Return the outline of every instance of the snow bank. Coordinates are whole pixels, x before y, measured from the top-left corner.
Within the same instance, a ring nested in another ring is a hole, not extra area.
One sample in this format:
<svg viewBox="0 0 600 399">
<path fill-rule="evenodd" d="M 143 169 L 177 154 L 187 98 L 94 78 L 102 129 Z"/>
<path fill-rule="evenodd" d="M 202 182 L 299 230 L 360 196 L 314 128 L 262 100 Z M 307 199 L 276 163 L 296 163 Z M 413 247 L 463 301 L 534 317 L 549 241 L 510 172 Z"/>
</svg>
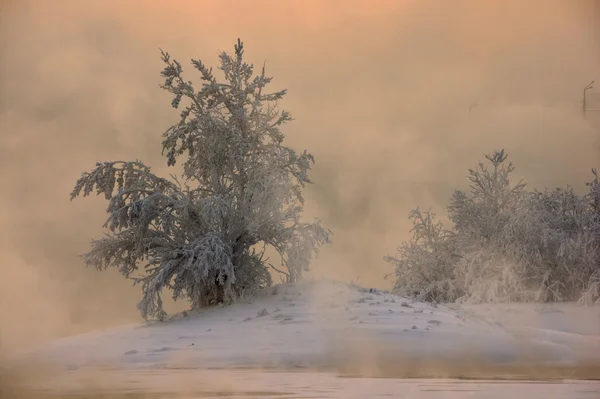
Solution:
<svg viewBox="0 0 600 399">
<path fill-rule="evenodd" d="M 518 324 L 521 328 L 507 326 L 509 311 L 492 311 L 491 307 L 466 307 L 425 304 L 375 290 L 366 290 L 335 282 L 321 282 L 277 287 L 252 301 L 178 316 L 167 322 L 153 322 L 61 339 L 47 346 L 30 351 L 21 358 L 49 361 L 71 370 L 102 366 L 138 369 L 174 367 L 212 368 L 227 367 L 332 367 L 354 364 L 358 367 L 375 367 L 392 362 L 409 362 L 418 359 L 473 359 L 497 363 L 531 360 L 549 362 L 577 362 L 583 354 L 600 357 L 600 330 L 589 329 L 588 333 L 562 331 L 556 326 Z M 525 315 L 528 321 L 536 320 Z"/>
</svg>

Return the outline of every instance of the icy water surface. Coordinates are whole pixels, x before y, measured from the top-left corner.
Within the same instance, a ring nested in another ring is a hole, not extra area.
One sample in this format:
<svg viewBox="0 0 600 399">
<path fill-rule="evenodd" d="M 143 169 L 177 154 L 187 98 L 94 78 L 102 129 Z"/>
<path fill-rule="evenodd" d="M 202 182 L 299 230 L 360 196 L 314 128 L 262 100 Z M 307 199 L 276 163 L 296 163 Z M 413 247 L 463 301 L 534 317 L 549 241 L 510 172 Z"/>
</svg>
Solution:
<svg viewBox="0 0 600 399">
<path fill-rule="evenodd" d="M 379 378 L 349 378 L 327 373 L 303 372 L 265 372 L 247 371 L 191 370 L 161 371 L 157 370 L 140 372 L 106 371 L 88 376 L 67 375 L 39 382 L 38 390 L 44 398 L 102 399 L 219 398 L 277 398 L 302 399 L 313 398 L 334 399 L 398 398 L 415 399 L 465 398 L 490 399 L 521 398 L 532 399 L 600 399 L 600 381 L 485 381 Z"/>
</svg>

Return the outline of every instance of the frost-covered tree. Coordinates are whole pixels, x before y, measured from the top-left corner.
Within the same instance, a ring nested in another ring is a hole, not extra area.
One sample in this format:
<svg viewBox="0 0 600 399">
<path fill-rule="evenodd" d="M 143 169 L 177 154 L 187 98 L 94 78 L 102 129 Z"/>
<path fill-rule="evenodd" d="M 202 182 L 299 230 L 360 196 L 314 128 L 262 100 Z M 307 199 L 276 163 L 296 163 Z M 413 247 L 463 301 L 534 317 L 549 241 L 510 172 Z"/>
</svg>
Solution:
<svg viewBox="0 0 600 399">
<path fill-rule="evenodd" d="M 514 169 L 511 163 L 506 163 L 507 155 L 503 150 L 486 157 L 491 167 L 481 163 L 477 169 L 469 170 L 470 191 L 455 191 L 448 207 L 448 215 L 453 224 L 452 230 L 447 231 L 428 214 L 423 215 L 417 210 L 410 215 L 414 226 L 412 240 L 400 247 L 397 256 L 385 258 L 395 266 L 396 288 L 416 295 L 425 300 L 465 301 L 474 302 L 549 301 L 577 300 L 587 303 L 600 301 L 600 192 L 597 171 L 593 170 L 594 180 L 587 184 L 589 191 L 586 195 L 579 195 L 570 187 L 543 191 L 527 191 L 523 182 L 511 183 L 510 177 Z"/>
<path fill-rule="evenodd" d="M 490 241 L 497 235 L 509 216 L 519 204 L 524 197 L 525 185 L 521 180 L 515 185 L 511 185 L 510 176 L 514 169 L 512 163 L 506 164 L 507 155 L 503 149 L 485 157 L 491 167 L 479 162 L 477 169 L 469 169 L 470 191 L 466 192 L 457 189 L 453 195 L 448 208 L 449 219 L 454 223 L 454 228 L 462 236 L 484 241 Z"/>
<path fill-rule="evenodd" d="M 219 58 L 224 81 L 218 81 L 212 70 L 196 59 L 191 62 L 204 82 L 199 90 L 184 78 L 181 64 L 162 51 L 164 85 L 160 87 L 173 95 L 172 107 L 182 109 L 179 121 L 166 130 L 162 144 L 169 167 L 181 161 L 183 169 L 181 177 L 162 178 L 153 174 L 148 166 L 139 161 L 98 163 L 92 171 L 83 173 L 71 194 L 71 199 L 93 193 L 103 194 L 108 202 L 107 236 L 92 242 L 92 248 L 84 257 L 85 263 L 98 269 L 116 267 L 124 276 L 142 284 L 143 297 L 138 307 L 143 317 L 165 317 L 160 294 L 164 288 L 171 289 L 174 299 L 189 299 L 193 308 L 234 301 L 236 297 L 252 294 L 272 283 L 270 268 L 276 269 L 291 282 L 301 279 L 322 244 L 329 242 L 330 232 L 317 221 L 310 223 L 301 221 L 303 206 L 302 188 L 310 182 L 308 174 L 315 159 L 306 151 L 300 154 L 283 145 L 284 137 L 280 127 L 292 120 L 288 112 L 279 110 L 277 104 L 287 91 L 268 93 L 266 89 L 272 78 L 266 76 L 264 65 L 260 74 L 254 74 L 254 66 L 243 61 L 243 45 L 238 39 L 233 56 L 223 51 Z M 280 255 L 282 267 L 278 268 L 263 258 L 267 247 Z"/>
<path fill-rule="evenodd" d="M 517 210 L 522 209 L 527 196 L 526 185 L 522 180 L 515 184 L 510 180 L 515 167 L 507 160 L 508 156 L 504 149 L 485 156 L 487 164 L 480 162 L 477 168 L 469 170 L 470 191 L 455 190 L 448 207 L 448 217 L 454 223 L 455 243 L 461 256 L 455 264 L 454 273 L 456 281 L 464 296 L 456 299 L 466 299 L 475 302 L 515 299 L 514 294 L 527 291 L 523 286 L 526 282 L 514 259 L 507 249 L 507 238 L 505 230 L 514 220 Z"/>
</svg>

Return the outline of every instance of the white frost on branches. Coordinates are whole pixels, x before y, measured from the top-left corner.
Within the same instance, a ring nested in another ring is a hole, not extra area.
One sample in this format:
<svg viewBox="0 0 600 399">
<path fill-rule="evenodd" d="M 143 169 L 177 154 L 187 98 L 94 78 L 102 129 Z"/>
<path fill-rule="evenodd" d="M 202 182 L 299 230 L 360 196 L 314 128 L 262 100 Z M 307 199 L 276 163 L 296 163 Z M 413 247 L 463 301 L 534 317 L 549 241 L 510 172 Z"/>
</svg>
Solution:
<svg viewBox="0 0 600 399">
<path fill-rule="evenodd" d="M 397 256 L 385 258 L 395 266 L 396 288 L 427 300 L 483 302 L 550 301 L 578 300 L 583 303 L 600 302 L 600 188 L 597 171 L 593 170 L 594 180 L 587 184 L 589 191 L 586 195 L 580 196 L 570 188 L 559 188 L 542 192 L 525 190 L 525 183 L 510 184 L 510 175 L 514 169 L 511 163 L 506 164 L 507 155 L 503 150 L 486 157 L 492 168 L 480 163 L 478 169 L 469 171 L 470 192 L 455 191 L 448 208 L 448 215 L 453 224 L 453 230 L 445 230 L 440 222 L 435 222 L 433 214 L 416 210 L 411 213 L 413 238 L 398 249 Z"/>
<path fill-rule="evenodd" d="M 93 193 L 103 194 L 109 202 L 106 226 L 109 231 L 105 237 L 92 242 L 92 249 L 84 257 L 86 264 L 101 269 L 115 266 L 124 276 L 142 284 L 143 297 L 138 307 L 144 317 L 165 317 L 160 294 L 164 288 L 172 289 L 174 299 L 187 298 L 194 308 L 232 301 L 240 295 L 251 294 L 273 283 L 263 249 L 271 246 L 280 256 L 284 270 L 279 270 L 290 281 L 301 279 L 321 245 L 329 242 L 330 232 L 318 222 L 307 223 L 300 220 L 303 204 L 302 190 L 309 181 L 308 173 L 315 159 L 305 151 L 300 154 L 282 144 L 284 139 L 281 126 L 292 120 L 289 113 L 278 109 L 277 104 L 286 92 L 265 93 L 265 89 L 272 79 L 266 76 L 264 66 L 260 74 L 254 76 L 254 66 L 243 61 L 243 44 L 238 40 L 234 54 L 220 53 L 220 68 L 226 80 L 221 83 L 200 60 L 192 60 L 192 64 L 200 73 L 203 84 L 199 90 L 183 78 L 181 64 L 162 51 L 164 85 L 160 86 L 173 95 L 172 107 L 182 109 L 179 121 L 167 129 L 162 143 L 169 167 L 179 161 L 183 163 L 181 181 L 174 176 L 169 180 L 157 177 L 140 161 L 98 163 L 95 169 L 82 175 L 71 194 L 71 199 Z M 131 277 L 142 268 L 142 276 Z"/>
</svg>

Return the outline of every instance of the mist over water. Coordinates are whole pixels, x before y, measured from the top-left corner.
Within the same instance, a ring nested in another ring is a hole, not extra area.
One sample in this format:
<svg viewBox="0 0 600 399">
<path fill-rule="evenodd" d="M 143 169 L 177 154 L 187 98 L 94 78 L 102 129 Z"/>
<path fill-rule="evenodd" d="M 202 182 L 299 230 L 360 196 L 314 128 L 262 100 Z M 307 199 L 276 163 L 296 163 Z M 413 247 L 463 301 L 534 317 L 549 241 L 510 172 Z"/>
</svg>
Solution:
<svg viewBox="0 0 600 399">
<path fill-rule="evenodd" d="M 170 96 L 160 90 L 160 46 L 183 64 L 187 78 L 199 82 L 188 60 L 195 57 L 214 67 L 219 50 L 231 51 L 238 36 L 245 42 L 246 57 L 260 67 L 265 59 L 267 74 L 274 77 L 272 90 L 289 89 L 280 106 L 291 111 L 296 120 L 284 129 L 289 144 L 298 150 L 309 149 L 317 158 L 312 177 L 315 184 L 307 189 L 307 217 L 319 217 L 334 233 L 334 242 L 314 264 L 314 275 L 357 281 L 368 286 L 389 287 L 383 276 L 392 270 L 381 259 L 409 236 L 408 210 L 418 205 L 442 212 L 453 189 L 467 187 L 466 171 L 482 159 L 482 154 L 505 147 L 516 168 L 515 174 L 537 188 L 571 185 L 580 190 L 591 177 L 590 168 L 599 166 L 600 112 L 590 112 L 584 120 L 581 108 L 583 86 L 596 79 L 600 91 L 600 2 L 595 0 L 385 1 L 186 1 L 165 2 L 105 1 L 5 1 L 0 4 L 0 225 L 0 342 L 7 350 L 69 334 L 140 320 L 135 306 L 140 292 L 113 270 L 101 273 L 85 268 L 78 255 L 86 251 L 90 240 L 100 236 L 106 204 L 101 197 L 68 202 L 70 190 L 80 174 L 99 161 L 141 159 L 164 177 L 170 172 L 160 152 L 161 133 L 176 119 L 179 112 L 170 108 Z"/>
</svg>

